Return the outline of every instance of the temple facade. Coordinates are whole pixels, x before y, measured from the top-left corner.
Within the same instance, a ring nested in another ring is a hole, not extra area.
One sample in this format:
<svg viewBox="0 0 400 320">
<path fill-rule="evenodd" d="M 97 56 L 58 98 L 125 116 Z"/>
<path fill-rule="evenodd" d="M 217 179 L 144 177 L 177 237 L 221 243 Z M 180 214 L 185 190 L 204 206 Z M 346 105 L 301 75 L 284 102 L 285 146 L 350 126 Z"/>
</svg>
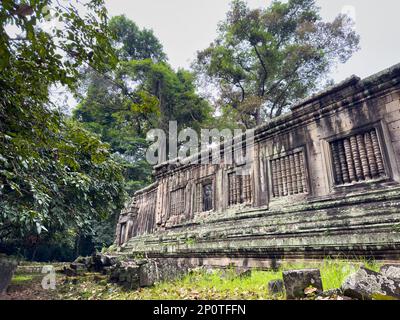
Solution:
<svg viewBox="0 0 400 320">
<path fill-rule="evenodd" d="M 279 259 L 292 258 L 311 258 L 342 255 L 350 257 L 400 258 L 400 123 L 400 64 L 363 80 L 355 76 L 291 107 L 289 112 L 255 129 L 251 149 L 242 150 L 250 160 L 243 171 L 243 164 L 227 164 L 222 161 L 217 164 L 192 164 L 177 160 L 158 165 L 153 169 L 156 179 L 154 184 L 136 193 L 121 214 L 116 231 L 116 243 L 121 253 L 190 260 L 193 264 L 225 265 L 231 263 L 249 266 L 263 266 Z M 227 152 L 221 144 L 221 155 Z"/>
</svg>

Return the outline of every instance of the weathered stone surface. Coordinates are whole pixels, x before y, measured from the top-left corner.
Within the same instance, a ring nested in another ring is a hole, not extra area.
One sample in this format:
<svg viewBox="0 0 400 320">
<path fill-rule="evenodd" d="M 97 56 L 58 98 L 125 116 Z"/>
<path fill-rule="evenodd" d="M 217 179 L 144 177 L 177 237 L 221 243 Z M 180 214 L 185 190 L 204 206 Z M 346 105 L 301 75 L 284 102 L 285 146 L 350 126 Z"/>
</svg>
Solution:
<svg viewBox="0 0 400 320">
<path fill-rule="evenodd" d="M 318 269 L 304 269 L 302 270 L 292 270 L 283 272 L 283 278 L 286 294 L 287 299 L 291 299 L 306 298 L 305 290 L 309 287 L 317 288 L 316 294 L 323 292 L 323 288 L 322 283 L 320 272 Z"/>
<path fill-rule="evenodd" d="M 76 271 L 77 272 L 82 272 L 87 271 L 87 267 L 84 263 L 80 263 L 74 262 L 70 264 L 70 268 Z"/>
<path fill-rule="evenodd" d="M 326 298 L 338 296 L 342 296 L 343 295 L 343 291 L 340 288 L 334 289 L 327 290 L 317 295 L 320 297 Z"/>
<path fill-rule="evenodd" d="M 121 262 L 111 267 L 109 279 L 111 282 L 115 282 L 122 286 L 128 290 L 133 290 L 138 289 L 140 284 L 139 277 L 139 266 L 135 262 L 131 261 Z"/>
<path fill-rule="evenodd" d="M 385 265 L 380 268 L 380 273 L 389 278 L 395 279 L 400 281 L 400 265 Z"/>
<path fill-rule="evenodd" d="M 72 269 L 69 267 L 64 267 L 62 273 L 68 277 L 75 277 L 79 274 L 75 271 L 77 270 Z"/>
<path fill-rule="evenodd" d="M 109 275 L 109 280 L 123 286 L 127 289 L 133 290 L 142 287 L 148 287 L 153 285 L 157 282 L 164 281 L 173 280 L 183 275 L 188 272 L 189 266 L 179 264 L 175 259 L 142 259 L 138 260 L 133 260 L 119 261 L 114 265 L 103 269 L 104 273 Z"/>
<path fill-rule="evenodd" d="M 96 253 L 89 257 L 79 257 L 72 263 L 68 266 L 64 266 L 61 272 L 68 276 L 76 276 L 83 273 L 88 271 L 93 272 L 100 272 L 106 274 L 110 273 L 109 268 L 117 263 L 117 257 L 115 256 L 101 254 Z"/>
<path fill-rule="evenodd" d="M 358 299 L 365 300 L 380 299 L 391 298 L 400 299 L 400 282 L 390 278 L 388 278 L 382 274 L 369 270 L 365 268 L 360 268 L 360 270 L 354 274 L 348 277 L 342 285 L 342 290 L 346 296 Z"/>
<path fill-rule="evenodd" d="M 91 257 L 78 257 L 77 259 L 68 266 L 64 266 L 61 272 L 64 274 L 69 277 L 74 277 L 84 273 L 91 270 L 92 262 L 92 261 Z"/>
<path fill-rule="evenodd" d="M 103 269 L 106 263 L 106 258 L 101 254 L 100 254 L 97 253 L 92 255 L 92 269 L 97 272 L 101 272 Z"/>
<path fill-rule="evenodd" d="M 192 260 L 197 259 L 198 265 L 226 266 L 233 260 L 240 260 L 238 264 L 247 267 L 262 267 L 266 264 L 284 259 L 317 259 L 326 256 L 349 255 L 353 256 L 400 259 L 400 232 L 393 232 L 393 226 L 400 223 L 400 106 L 398 98 L 400 90 L 400 64 L 364 80 L 353 77 L 292 107 L 290 111 L 255 128 L 254 150 L 249 153 L 248 174 L 239 179 L 228 178 L 236 171 L 242 171 L 236 164 L 206 164 L 192 165 L 178 159 L 165 162 L 154 167 L 155 183 L 136 193 L 120 216 L 116 231 L 117 252 L 128 256 L 144 254 L 150 258 L 171 257 Z M 204 206 L 203 186 L 213 187 L 207 198 L 212 207 Z"/>
<path fill-rule="evenodd" d="M 268 291 L 270 295 L 279 295 L 284 294 L 284 282 L 280 279 L 276 279 L 278 280 L 273 280 L 269 281 L 268 286 Z"/>
<path fill-rule="evenodd" d="M 16 269 L 18 264 L 16 260 L 7 256 L 0 254 L 0 294 L 4 294 L 6 291 Z"/>
<path fill-rule="evenodd" d="M 250 278 L 252 274 L 252 270 L 248 268 L 246 269 L 239 269 L 238 272 L 238 276 L 241 278 Z"/>
<path fill-rule="evenodd" d="M 232 264 L 231 264 L 226 267 L 226 268 L 222 270 L 222 276 L 223 278 L 236 277 L 243 278 L 247 278 L 251 277 L 252 273 L 252 271 L 250 268 L 246 267 L 239 267 Z"/>
<path fill-rule="evenodd" d="M 140 265 L 139 273 L 140 283 L 140 287 L 148 287 L 153 286 L 155 282 L 157 282 L 160 278 L 160 272 L 158 268 L 157 263 L 154 261 L 149 261 Z"/>
<path fill-rule="evenodd" d="M 91 257 L 85 257 L 79 256 L 79 257 L 75 259 L 74 263 L 76 263 L 88 265 L 91 261 Z"/>
<path fill-rule="evenodd" d="M 88 266 L 88 268 L 94 271 L 98 272 L 102 272 L 104 268 L 104 267 L 108 267 L 112 266 L 116 264 L 118 260 L 116 256 L 102 254 L 100 253 L 94 253 L 90 259 L 90 260 L 86 262 Z"/>
</svg>

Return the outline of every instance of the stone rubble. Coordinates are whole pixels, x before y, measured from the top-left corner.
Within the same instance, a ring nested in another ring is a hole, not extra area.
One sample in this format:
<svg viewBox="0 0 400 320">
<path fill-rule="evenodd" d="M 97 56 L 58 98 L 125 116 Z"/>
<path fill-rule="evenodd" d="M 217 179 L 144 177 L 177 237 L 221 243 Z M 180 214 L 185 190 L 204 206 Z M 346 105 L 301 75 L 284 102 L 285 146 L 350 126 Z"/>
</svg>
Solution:
<svg viewBox="0 0 400 320">
<path fill-rule="evenodd" d="M 283 272 L 283 280 L 278 279 L 268 282 L 268 293 L 272 296 L 282 295 L 286 293 L 286 299 L 345 300 L 359 299 L 364 300 L 385 299 L 400 299 L 400 265 L 385 265 L 380 268 L 380 273 L 369 270 L 362 266 L 358 271 L 347 278 L 340 288 L 323 291 L 323 287 L 320 270 L 316 269 L 288 270 Z M 142 259 L 120 260 L 117 256 L 98 254 L 84 258 L 80 257 L 64 270 L 65 275 L 74 276 L 87 272 L 99 272 L 108 275 L 110 282 L 117 283 L 128 290 L 136 290 L 142 287 L 149 287 L 160 281 L 172 280 L 194 269 L 180 264 L 175 259 Z M 233 270 L 236 276 L 242 278 L 251 276 L 251 269 L 243 268 L 228 269 Z M 221 276 L 224 277 L 224 271 Z"/>
<path fill-rule="evenodd" d="M 2 254 L 0 254 L 0 295 L 6 293 L 8 287 L 10 283 L 18 264 L 16 260 L 12 258 Z"/>
<path fill-rule="evenodd" d="M 284 282 L 280 279 L 276 279 L 278 280 L 273 280 L 269 281 L 268 286 L 268 291 L 271 296 L 279 295 L 283 295 L 285 291 L 284 288 Z"/>
<path fill-rule="evenodd" d="M 400 265 L 383 265 L 380 269 L 380 273 L 389 278 L 400 280 Z"/>
<path fill-rule="evenodd" d="M 386 277 L 385 275 L 362 267 L 359 271 L 353 274 L 346 279 L 341 288 L 344 293 L 344 295 L 353 298 L 363 300 L 400 299 L 400 281 L 395 279 Z"/>
<path fill-rule="evenodd" d="M 315 293 L 318 294 L 323 292 L 323 289 L 321 277 L 320 270 L 316 269 L 305 269 L 301 270 L 292 270 L 283 272 L 283 280 L 285 288 L 286 294 L 287 299 L 291 300 L 293 299 L 306 298 L 307 296 L 305 292 L 305 289 L 312 287 L 316 289 Z"/>
</svg>

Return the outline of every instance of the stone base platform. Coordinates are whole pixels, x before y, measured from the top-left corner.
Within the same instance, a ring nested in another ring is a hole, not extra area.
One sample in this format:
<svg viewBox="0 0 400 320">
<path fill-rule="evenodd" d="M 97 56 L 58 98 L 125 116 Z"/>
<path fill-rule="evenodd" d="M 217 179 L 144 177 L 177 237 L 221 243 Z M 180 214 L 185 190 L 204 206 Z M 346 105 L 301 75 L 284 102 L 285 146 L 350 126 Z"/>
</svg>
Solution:
<svg viewBox="0 0 400 320">
<path fill-rule="evenodd" d="M 281 260 L 318 259 L 328 257 L 353 259 L 400 260 L 400 187 L 390 186 L 384 190 L 371 190 L 366 192 L 347 194 L 340 198 L 330 199 L 322 199 L 273 208 L 244 209 L 239 211 L 232 210 L 221 213 L 216 212 L 211 215 L 157 233 L 135 237 L 117 249 L 119 254 L 132 257 L 163 258 L 181 261 L 183 265 L 224 267 L 232 264 L 243 267 L 270 268 L 279 265 Z"/>
</svg>

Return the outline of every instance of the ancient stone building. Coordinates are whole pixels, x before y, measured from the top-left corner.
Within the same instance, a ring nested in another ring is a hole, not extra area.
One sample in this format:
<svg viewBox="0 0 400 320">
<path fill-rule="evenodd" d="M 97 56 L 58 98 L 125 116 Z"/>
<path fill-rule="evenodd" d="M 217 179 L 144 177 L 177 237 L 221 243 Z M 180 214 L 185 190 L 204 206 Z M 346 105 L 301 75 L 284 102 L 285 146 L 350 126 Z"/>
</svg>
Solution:
<svg viewBox="0 0 400 320">
<path fill-rule="evenodd" d="M 155 167 L 156 182 L 135 195 L 120 217 L 115 239 L 120 252 L 132 255 L 141 254 L 151 257 L 175 258 L 196 265 L 213 265 L 222 266 L 232 263 L 245 266 L 267 266 L 281 259 L 310 258 L 340 255 L 350 257 L 400 258 L 400 64 L 389 69 L 363 80 L 355 76 L 292 107 L 290 112 L 255 129 L 255 140 L 251 155 L 250 171 L 245 175 L 235 174 L 242 166 L 221 163 L 213 165 L 190 165 L 172 161 Z"/>
</svg>

